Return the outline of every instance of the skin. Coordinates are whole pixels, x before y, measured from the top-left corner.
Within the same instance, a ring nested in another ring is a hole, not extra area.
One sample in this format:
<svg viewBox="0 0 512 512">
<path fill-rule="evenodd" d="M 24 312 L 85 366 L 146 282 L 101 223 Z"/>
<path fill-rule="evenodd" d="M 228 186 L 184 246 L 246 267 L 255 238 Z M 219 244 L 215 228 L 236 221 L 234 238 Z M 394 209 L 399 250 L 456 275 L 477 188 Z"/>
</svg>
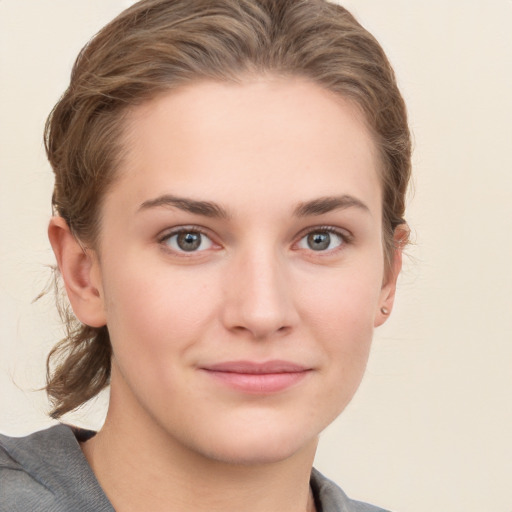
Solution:
<svg viewBox="0 0 512 512">
<path fill-rule="evenodd" d="M 190 510 L 301 511 L 313 509 L 308 480 L 320 432 L 340 414 L 355 393 L 365 369 L 374 328 L 386 320 L 380 308 L 391 310 L 401 258 L 397 248 L 392 268 L 385 271 L 382 238 L 382 207 L 379 164 L 373 140 L 359 111 L 348 102 L 307 81 L 265 77 L 238 84 L 198 83 L 162 96 L 134 109 L 129 116 L 125 155 L 118 178 L 104 199 L 99 247 L 82 250 L 61 218 L 51 220 L 49 233 L 74 311 L 81 321 L 92 326 L 108 325 L 113 349 L 110 407 L 104 428 L 82 448 L 115 510 Z M 281 359 L 306 369 L 297 381 L 279 391 L 249 392 L 232 387 L 207 368 L 228 361 L 268 362 Z M 202 240 L 198 250 L 183 251 L 179 244 L 186 233 Z M 318 251 L 318 240 L 331 240 Z"/>
</svg>

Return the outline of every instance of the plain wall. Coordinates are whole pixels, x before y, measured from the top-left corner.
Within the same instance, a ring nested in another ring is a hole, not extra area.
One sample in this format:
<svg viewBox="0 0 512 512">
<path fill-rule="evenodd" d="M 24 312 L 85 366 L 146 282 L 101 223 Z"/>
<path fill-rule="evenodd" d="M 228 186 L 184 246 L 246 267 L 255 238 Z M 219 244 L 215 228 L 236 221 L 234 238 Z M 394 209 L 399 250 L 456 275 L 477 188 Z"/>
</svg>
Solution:
<svg viewBox="0 0 512 512">
<path fill-rule="evenodd" d="M 415 193 L 410 196 L 408 217 L 416 244 L 411 247 L 400 282 L 395 310 L 388 323 L 377 331 L 367 374 L 358 394 L 343 416 L 322 435 L 316 466 L 339 483 L 349 495 L 398 511 L 512 512 L 512 428 L 512 2 L 508 0 L 350 0 L 342 3 L 380 40 L 395 67 L 408 104 L 415 141 L 414 168 Z M 51 276 L 47 266 L 54 262 L 46 237 L 46 227 L 50 217 L 51 173 L 43 152 L 42 134 L 45 118 L 67 84 L 71 65 L 78 51 L 93 33 L 131 2 L 123 0 L 0 0 L 0 431 L 20 435 L 49 425 L 45 393 L 35 390 L 44 385 L 44 358 L 62 332 L 50 297 L 31 304 Z M 96 429 L 102 422 L 106 400 L 104 396 L 96 404 L 66 419 Z"/>
</svg>

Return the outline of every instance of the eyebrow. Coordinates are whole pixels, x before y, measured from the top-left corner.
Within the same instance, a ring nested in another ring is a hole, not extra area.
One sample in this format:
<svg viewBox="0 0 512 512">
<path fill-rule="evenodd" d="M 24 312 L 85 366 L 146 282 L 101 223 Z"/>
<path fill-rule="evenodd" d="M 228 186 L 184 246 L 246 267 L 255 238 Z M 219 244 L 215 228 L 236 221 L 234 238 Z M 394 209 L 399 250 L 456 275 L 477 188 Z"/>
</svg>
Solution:
<svg viewBox="0 0 512 512">
<path fill-rule="evenodd" d="M 350 195 L 342 195 L 340 196 L 331 196 L 323 197 L 309 201 L 300 203 L 295 209 L 294 214 L 299 217 L 314 216 L 325 214 L 335 210 L 344 209 L 355 207 L 369 213 L 371 212 L 367 205 L 357 198 Z"/>
<path fill-rule="evenodd" d="M 212 218 L 221 218 L 226 219 L 230 217 L 227 211 L 222 207 L 216 203 L 208 201 L 197 200 L 165 194 L 156 198 L 144 201 L 139 208 L 139 211 L 159 207 L 175 207 L 187 212 Z M 355 197 L 350 195 L 343 195 L 339 196 L 327 196 L 299 203 L 294 210 L 294 215 L 298 217 L 317 216 L 336 210 L 355 207 L 369 213 L 370 211 L 367 205 Z"/>
<path fill-rule="evenodd" d="M 212 218 L 228 218 L 229 216 L 226 210 L 214 202 L 197 200 L 170 195 L 166 194 L 150 200 L 144 201 L 139 208 L 139 211 L 157 207 L 175 207 L 187 212 Z"/>
</svg>

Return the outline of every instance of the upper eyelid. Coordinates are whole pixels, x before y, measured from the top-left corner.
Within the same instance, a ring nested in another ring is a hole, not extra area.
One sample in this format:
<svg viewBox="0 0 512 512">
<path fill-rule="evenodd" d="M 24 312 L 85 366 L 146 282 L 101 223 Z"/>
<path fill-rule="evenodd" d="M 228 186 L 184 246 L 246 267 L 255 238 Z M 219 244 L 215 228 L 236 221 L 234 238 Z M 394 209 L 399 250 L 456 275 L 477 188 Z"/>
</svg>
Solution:
<svg viewBox="0 0 512 512">
<path fill-rule="evenodd" d="M 213 250 L 218 249 L 220 244 L 214 239 L 206 229 L 200 226 L 189 225 L 185 226 L 178 226 L 162 230 L 156 239 L 157 242 L 161 249 L 167 254 L 185 261 L 189 259 L 192 261 L 205 256 L 209 250 Z M 198 251 L 195 250 L 190 252 L 176 249 L 171 247 L 169 243 L 167 243 L 171 238 L 182 233 L 186 233 L 188 232 L 194 232 L 199 233 L 209 239 L 212 245 L 211 247 Z"/>
<path fill-rule="evenodd" d="M 354 237 L 351 231 L 345 228 L 338 227 L 330 225 L 320 225 L 318 226 L 313 226 L 305 229 L 300 232 L 297 236 L 297 240 L 299 240 L 305 236 L 311 233 L 317 232 L 327 232 L 336 234 L 340 236 L 350 242 Z"/>
<path fill-rule="evenodd" d="M 353 244 L 354 236 L 351 231 L 337 226 L 329 225 L 319 225 L 315 226 L 312 226 L 301 231 L 296 237 L 291 246 L 292 251 L 299 251 L 309 255 L 314 254 L 315 259 L 320 258 L 331 258 L 341 254 Z M 341 243 L 336 247 L 329 249 L 319 251 L 315 251 L 310 248 L 299 247 L 300 242 L 308 235 L 316 232 L 327 232 L 335 235 L 341 239 Z"/>
<path fill-rule="evenodd" d="M 183 225 L 165 229 L 160 232 L 157 237 L 160 242 L 174 235 L 184 232 L 197 232 L 201 234 L 206 236 L 211 239 L 212 237 L 211 232 L 205 228 L 195 225 Z"/>
<path fill-rule="evenodd" d="M 162 242 L 172 236 L 180 233 L 189 231 L 193 232 L 197 232 L 209 238 L 214 244 L 221 245 L 216 235 L 209 229 L 199 225 L 189 224 L 191 225 L 182 225 L 162 230 L 160 234 L 157 237 L 158 241 Z M 354 235 L 350 230 L 336 226 L 330 225 L 317 225 L 302 229 L 294 238 L 294 244 L 301 240 L 305 236 L 313 232 L 326 232 L 333 233 L 341 237 L 345 242 L 349 243 L 354 239 Z"/>
</svg>

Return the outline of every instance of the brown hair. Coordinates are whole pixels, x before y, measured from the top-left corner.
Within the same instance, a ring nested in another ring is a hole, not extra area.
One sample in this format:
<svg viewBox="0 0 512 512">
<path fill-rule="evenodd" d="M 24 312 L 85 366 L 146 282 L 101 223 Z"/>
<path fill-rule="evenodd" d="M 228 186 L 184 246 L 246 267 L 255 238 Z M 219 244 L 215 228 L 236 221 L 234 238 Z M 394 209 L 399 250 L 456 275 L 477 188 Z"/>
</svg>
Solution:
<svg viewBox="0 0 512 512">
<path fill-rule="evenodd" d="M 73 233 L 84 245 L 94 247 L 99 232 L 101 203 L 107 189 L 115 178 L 116 165 L 121 157 L 121 132 L 125 115 L 129 109 L 164 92 L 201 79 L 224 81 L 242 81 L 247 74 L 267 74 L 304 77 L 355 103 L 363 112 L 380 151 L 382 163 L 384 249 L 388 265 L 393 253 L 393 235 L 397 226 L 404 223 L 405 195 L 410 174 L 411 147 L 405 105 L 396 84 L 394 73 L 380 45 L 343 7 L 323 0 L 142 0 L 122 13 L 95 36 L 80 53 L 73 68 L 70 85 L 53 110 L 46 124 L 45 139 L 47 154 L 55 174 L 55 187 L 52 201 L 54 212 L 65 219 Z M 64 312 L 68 332 L 66 337 L 49 354 L 47 366 L 47 392 L 53 403 L 52 417 L 57 417 L 79 406 L 102 390 L 109 383 L 111 350 L 107 327 L 95 328 L 84 325 L 71 315 Z"/>
</svg>

